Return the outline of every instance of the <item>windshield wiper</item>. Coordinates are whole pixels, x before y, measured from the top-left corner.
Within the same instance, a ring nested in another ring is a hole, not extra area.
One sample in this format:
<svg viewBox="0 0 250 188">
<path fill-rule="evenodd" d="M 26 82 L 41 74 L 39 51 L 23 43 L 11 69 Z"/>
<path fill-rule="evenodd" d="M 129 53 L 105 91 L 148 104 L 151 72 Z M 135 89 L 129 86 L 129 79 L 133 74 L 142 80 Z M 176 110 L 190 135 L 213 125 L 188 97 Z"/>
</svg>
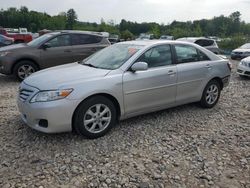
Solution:
<svg viewBox="0 0 250 188">
<path fill-rule="evenodd" d="M 83 63 L 82 65 L 89 66 L 90 67 L 97 68 L 99 67 L 93 66 L 95 65 Z"/>
</svg>

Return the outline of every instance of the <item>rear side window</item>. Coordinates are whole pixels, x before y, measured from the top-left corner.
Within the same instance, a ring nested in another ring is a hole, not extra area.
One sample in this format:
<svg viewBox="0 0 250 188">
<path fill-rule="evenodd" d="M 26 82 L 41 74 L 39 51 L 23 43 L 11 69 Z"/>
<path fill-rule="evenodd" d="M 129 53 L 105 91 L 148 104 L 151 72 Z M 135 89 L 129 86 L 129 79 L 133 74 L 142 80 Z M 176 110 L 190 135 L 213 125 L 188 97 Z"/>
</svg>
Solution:
<svg viewBox="0 0 250 188">
<path fill-rule="evenodd" d="M 179 63 L 183 63 L 194 62 L 210 60 L 207 56 L 207 55 L 202 52 L 201 51 L 196 49 L 195 47 L 186 45 L 175 45 L 175 49 L 177 58 L 177 62 Z"/>
<path fill-rule="evenodd" d="M 172 64 L 172 60 L 171 49 L 169 45 L 159 45 L 161 46 L 154 47 L 149 50 L 142 55 L 137 61 L 138 62 L 144 62 L 148 63 L 148 66 L 149 68 L 154 67 L 164 66 Z"/>
<path fill-rule="evenodd" d="M 89 44 L 93 44 L 101 42 L 102 38 L 102 37 L 92 35 L 84 34 L 73 34 L 72 37 L 72 45 L 80 45 Z"/>
<path fill-rule="evenodd" d="M 195 43 L 203 47 L 211 46 L 214 45 L 214 41 L 213 40 L 201 39 L 196 41 L 195 42 Z"/>
<path fill-rule="evenodd" d="M 192 47 L 193 46 L 181 45 L 176 45 L 175 47 L 177 58 L 178 63 L 182 63 L 193 62 L 199 61 L 199 56 L 197 52 L 196 48 Z"/>
<path fill-rule="evenodd" d="M 200 61 L 209 61 L 210 60 L 208 56 L 204 53 L 199 50 L 197 50 L 198 52 Z"/>
</svg>

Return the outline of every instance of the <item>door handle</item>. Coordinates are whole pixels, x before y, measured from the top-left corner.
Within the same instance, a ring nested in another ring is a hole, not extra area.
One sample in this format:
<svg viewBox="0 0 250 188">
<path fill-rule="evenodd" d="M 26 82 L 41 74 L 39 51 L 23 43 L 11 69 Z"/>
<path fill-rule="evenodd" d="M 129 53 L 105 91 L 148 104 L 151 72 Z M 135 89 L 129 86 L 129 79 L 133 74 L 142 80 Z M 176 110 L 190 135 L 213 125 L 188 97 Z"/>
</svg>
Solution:
<svg viewBox="0 0 250 188">
<path fill-rule="evenodd" d="M 177 73 L 173 70 L 169 70 L 168 73 L 168 75 L 172 75 Z"/>
</svg>

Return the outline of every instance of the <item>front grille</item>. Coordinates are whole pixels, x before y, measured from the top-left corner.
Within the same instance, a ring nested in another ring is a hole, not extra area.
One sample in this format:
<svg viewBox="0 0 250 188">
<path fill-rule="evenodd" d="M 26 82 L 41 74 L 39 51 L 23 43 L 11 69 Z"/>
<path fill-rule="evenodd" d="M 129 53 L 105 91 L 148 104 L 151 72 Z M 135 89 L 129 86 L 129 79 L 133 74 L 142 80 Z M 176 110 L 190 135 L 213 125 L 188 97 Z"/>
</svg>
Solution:
<svg viewBox="0 0 250 188">
<path fill-rule="evenodd" d="M 245 74 L 250 75 L 250 72 L 248 71 L 246 71 Z"/>
<path fill-rule="evenodd" d="M 233 52 L 238 55 L 243 54 L 243 52 Z"/>
<path fill-rule="evenodd" d="M 250 63 L 247 62 L 242 60 L 241 63 L 243 66 L 250 67 Z"/>
<path fill-rule="evenodd" d="M 32 90 L 25 89 L 21 88 L 19 91 L 19 98 L 24 102 L 35 92 Z"/>
</svg>

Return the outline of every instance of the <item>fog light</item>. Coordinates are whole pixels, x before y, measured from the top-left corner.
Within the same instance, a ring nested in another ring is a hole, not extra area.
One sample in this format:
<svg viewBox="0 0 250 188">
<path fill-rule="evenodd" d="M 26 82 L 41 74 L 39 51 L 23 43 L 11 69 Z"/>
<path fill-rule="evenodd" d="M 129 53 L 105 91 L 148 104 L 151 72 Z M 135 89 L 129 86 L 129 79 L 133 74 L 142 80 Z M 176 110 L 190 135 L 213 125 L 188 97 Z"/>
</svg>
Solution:
<svg viewBox="0 0 250 188">
<path fill-rule="evenodd" d="M 48 126 L 48 121 L 44 119 L 43 119 L 39 120 L 38 126 L 39 125 L 40 127 L 47 128 Z"/>
</svg>

